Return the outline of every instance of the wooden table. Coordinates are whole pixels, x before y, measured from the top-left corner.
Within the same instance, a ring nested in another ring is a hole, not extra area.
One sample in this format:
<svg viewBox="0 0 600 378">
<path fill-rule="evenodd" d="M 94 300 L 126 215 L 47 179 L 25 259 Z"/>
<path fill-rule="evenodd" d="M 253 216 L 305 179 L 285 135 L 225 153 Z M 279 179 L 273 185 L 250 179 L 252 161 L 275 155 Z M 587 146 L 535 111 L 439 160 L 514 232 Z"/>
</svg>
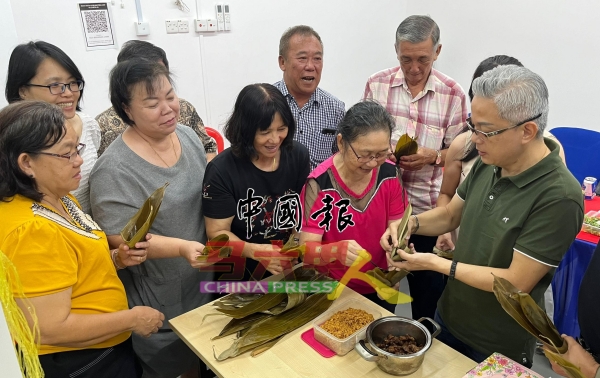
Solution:
<svg viewBox="0 0 600 378">
<path fill-rule="evenodd" d="M 211 341 L 210 338 L 218 334 L 231 318 L 224 316 L 207 317 L 201 326 L 202 320 L 205 314 L 216 312 L 210 303 L 170 320 L 171 327 L 178 335 L 211 369 L 218 377 L 225 378 L 240 377 L 244 378 L 297 377 L 347 378 L 362 377 L 392 377 L 378 368 L 375 363 L 364 360 L 354 350 L 342 357 L 323 358 L 300 338 L 301 333 L 312 327 L 312 322 L 287 335 L 268 351 L 256 357 L 251 357 L 249 352 L 242 355 L 219 362 L 213 356 L 213 345 L 217 355 L 229 347 L 233 341 L 233 336 Z M 435 339 L 426 355 L 423 365 L 414 374 L 405 377 L 424 378 L 460 378 L 478 364 Z M 342 294 L 336 301 L 342 301 L 353 298 L 369 301 L 350 289 L 345 288 Z M 383 316 L 394 315 L 380 307 Z"/>
</svg>

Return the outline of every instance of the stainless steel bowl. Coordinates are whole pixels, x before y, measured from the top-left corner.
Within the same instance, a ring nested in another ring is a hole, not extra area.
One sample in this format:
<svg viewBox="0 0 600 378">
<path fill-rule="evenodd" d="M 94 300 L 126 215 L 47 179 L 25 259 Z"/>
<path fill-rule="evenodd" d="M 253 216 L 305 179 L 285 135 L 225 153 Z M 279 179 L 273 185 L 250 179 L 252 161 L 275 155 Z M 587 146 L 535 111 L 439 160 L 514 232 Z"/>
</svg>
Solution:
<svg viewBox="0 0 600 378">
<path fill-rule="evenodd" d="M 425 354 L 432 344 L 432 339 L 440 333 L 441 329 L 439 325 L 430 318 L 423 317 L 417 321 L 407 318 L 395 316 L 392 316 L 379 319 L 370 324 L 366 331 L 366 340 L 369 345 L 368 348 L 364 340 L 360 340 L 355 346 L 357 353 L 367 361 L 374 361 L 380 369 L 389 374 L 396 375 L 406 375 L 414 373 L 420 367 L 423 362 Z M 375 345 L 381 343 L 388 335 L 398 336 L 409 335 L 414 337 L 418 345 L 425 345 L 418 353 L 406 355 L 398 355 L 387 352 Z M 429 331 L 422 323 L 425 319 L 432 323 L 435 329 L 433 336 Z"/>
</svg>

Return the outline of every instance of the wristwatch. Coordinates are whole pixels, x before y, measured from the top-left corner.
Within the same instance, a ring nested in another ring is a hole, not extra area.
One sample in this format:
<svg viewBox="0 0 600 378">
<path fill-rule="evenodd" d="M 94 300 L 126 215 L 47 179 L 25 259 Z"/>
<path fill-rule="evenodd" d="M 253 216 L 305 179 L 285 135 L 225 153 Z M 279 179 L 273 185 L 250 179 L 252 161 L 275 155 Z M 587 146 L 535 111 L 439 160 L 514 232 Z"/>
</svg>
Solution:
<svg viewBox="0 0 600 378">
<path fill-rule="evenodd" d="M 434 165 L 438 165 L 440 164 L 442 159 L 441 150 L 437 150 L 435 151 L 437 155 Z"/>
</svg>

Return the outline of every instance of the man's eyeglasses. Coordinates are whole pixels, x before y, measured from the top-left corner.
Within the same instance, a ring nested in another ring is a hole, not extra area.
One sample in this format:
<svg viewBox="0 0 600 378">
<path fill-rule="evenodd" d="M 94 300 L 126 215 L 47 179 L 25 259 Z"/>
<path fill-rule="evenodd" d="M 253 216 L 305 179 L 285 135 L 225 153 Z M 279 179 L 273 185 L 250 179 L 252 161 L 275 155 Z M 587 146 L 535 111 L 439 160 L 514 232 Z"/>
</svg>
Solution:
<svg viewBox="0 0 600 378">
<path fill-rule="evenodd" d="M 357 162 L 364 164 L 364 163 L 368 163 L 374 159 L 379 162 L 388 159 L 392 154 L 392 152 L 382 153 L 384 154 L 379 154 L 379 153 L 374 156 L 359 156 L 350 143 L 348 141 L 348 144 L 357 158 Z"/>
<path fill-rule="evenodd" d="M 79 156 L 84 152 L 86 145 L 80 142 L 77 146 L 75 151 L 71 153 L 62 155 L 61 154 L 57 154 L 44 152 L 38 152 L 38 154 L 40 154 L 57 157 L 67 159 L 70 163 L 74 162 L 75 158 L 79 155 Z"/>
<path fill-rule="evenodd" d="M 521 126 L 526 123 L 534 120 L 540 117 L 542 115 L 541 113 L 520 123 L 516 125 L 506 128 L 490 132 L 484 132 L 476 129 L 471 120 L 470 116 L 466 121 L 468 129 L 476 135 L 487 138 L 500 134 L 508 130 Z"/>
<path fill-rule="evenodd" d="M 81 91 L 84 87 L 84 81 L 80 80 L 76 80 L 69 83 L 53 83 L 49 85 L 26 84 L 26 86 L 40 87 L 49 88 L 50 93 L 56 95 L 64 93 L 67 87 L 68 87 L 71 92 L 77 92 Z"/>
</svg>

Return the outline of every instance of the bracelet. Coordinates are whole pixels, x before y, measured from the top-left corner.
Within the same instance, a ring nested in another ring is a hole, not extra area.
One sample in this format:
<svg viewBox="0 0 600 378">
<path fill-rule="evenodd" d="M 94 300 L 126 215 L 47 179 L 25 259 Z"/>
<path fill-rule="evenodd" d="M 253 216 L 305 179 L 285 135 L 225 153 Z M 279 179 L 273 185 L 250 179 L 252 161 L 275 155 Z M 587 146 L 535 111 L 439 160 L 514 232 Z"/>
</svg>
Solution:
<svg viewBox="0 0 600 378">
<path fill-rule="evenodd" d="M 417 232 L 420 226 L 419 221 L 416 215 L 412 215 L 412 216 L 414 220 L 414 222 L 416 226 L 415 230 L 411 232 L 413 234 Z"/>
<path fill-rule="evenodd" d="M 449 278 L 450 280 L 454 280 L 455 279 L 456 267 L 458 262 L 456 261 L 452 261 L 452 262 L 449 274 Z"/>
<path fill-rule="evenodd" d="M 118 264 L 116 260 L 116 257 L 118 253 L 118 249 L 116 249 L 111 251 L 111 256 L 113 263 L 117 269 L 118 270 L 124 269 L 127 267 L 123 267 Z"/>
</svg>

